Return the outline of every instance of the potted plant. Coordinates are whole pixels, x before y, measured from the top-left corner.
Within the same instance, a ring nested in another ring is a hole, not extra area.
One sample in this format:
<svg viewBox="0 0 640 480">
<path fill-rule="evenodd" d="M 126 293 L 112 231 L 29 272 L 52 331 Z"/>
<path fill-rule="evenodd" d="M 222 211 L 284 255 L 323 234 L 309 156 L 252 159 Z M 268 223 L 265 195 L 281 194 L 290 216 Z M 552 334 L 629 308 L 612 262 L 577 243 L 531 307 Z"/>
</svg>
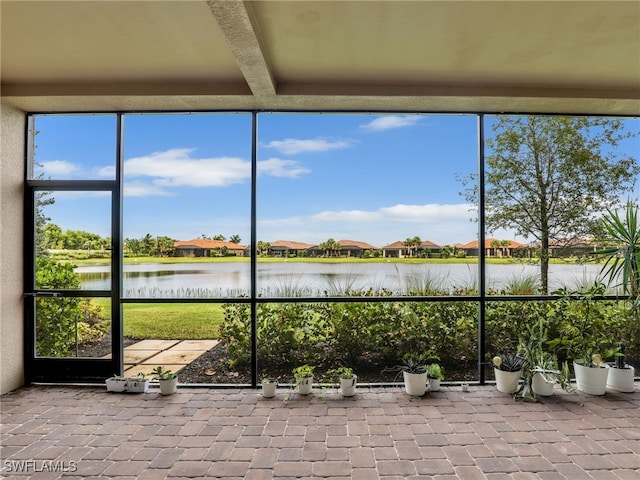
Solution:
<svg viewBox="0 0 640 480">
<path fill-rule="evenodd" d="M 163 395 L 170 395 L 176 393 L 177 389 L 178 378 L 176 374 L 162 366 L 157 366 L 152 372 L 155 380 L 159 381 L 160 393 Z"/>
<path fill-rule="evenodd" d="M 634 382 L 635 376 L 635 367 L 625 363 L 625 345 L 623 342 L 619 342 L 616 346 L 616 356 L 614 362 L 610 363 L 609 364 L 606 387 L 614 391 L 628 393 L 636 391 Z"/>
<path fill-rule="evenodd" d="M 629 305 L 629 320 L 637 322 L 640 315 L 640 227 L 638 207 L 628 201 L 623 215 L 616 211 L 608 210 L 601 222 L 609 239 L 615 246 L 598 251 L 595 255 L 606 255 L 606 260 L 601 272 L 608 280 L 609 285 L 622 288 L 623 293 L 627 295 L 627 301 Z M 634 391 L 635 368 L 625 363 L 625 346 L 623 342 L 618 342 L 615 361 L 609 364 L 607 387 L 615 391 L 628 392 Z"/>
<path fill-rule="evenodd" d="M 402 361 L 402 364 L 387 368 L 383 372 L 396 372 L 396 380 L 401 372 L 402 374 L 406 393 L 413 396 L 422 396 L 426 393 L 427 383 L 427 363 L 419 356 L 405 355 Z"/>
<path fill-rule="evenodd" d="M 356 392 L 357 375 L 354 374 L 352 368 L 343 366 L 328 371 L 327 375 L 337 378 L 340 388 L 340 392 L 343 396 L 348 397 L 354 396 Z"/>
<path fill-rule="evenodd" d="M 427 366 L 427 370 L 428 386 L 429 391 L 440 391 L 440 383 L 444 378 L 443 368 L 439 364 L 435 363 L 432 363 Z"/>
<path fill-rule="evenodd" d="M 518 348 L 518 355 L 526 360 L 526 367 L 523 372 L 523 383 L 516 393 L 514 398 L 530 401 L 536 401 L 538 396 L 551 396 L 557 383 L 564 390 L 568 392 L 574 391 L 571 381 L 568 363 L 564 361 L 562 370 L 558 366 L 558 360 L 555 354 L 545 351 L 544 346 L 547 341 L 547 332 L 541 318 L 537 325 L 527 325 L 527 335 L 520 337 Z"/>
<path fill-rule="evenodd" d="M 278 384 L 277 380 L 273 378 L 266 377 L 261 380 L 262 389 L 262 393 L 263 397 L 268 398 L 275 397 L 276 391 Z"/>
<path fill-rule="evenodd" d="M 516 392 L 518 388 L 519 381 L 526 363 L 526 359 L 513 354 L 508 353 L 499 355 L 493 357 L 492 361 L 497 388 L 500 392 L 512 394 Z"/>
<path fill-rule="evenodd" d="M 123 392 L 127 391 L 127 379 L 116 374 L 113 375 L 113 376 L 105 380 L 106 387 L 108 392 Z"/>
<path fill-rule="evenodd" d="M 550 341 L 549 346 L 565 351 L 568 358 L 573 359 L 573 367 L 577 390 L 594 395 L 605 395 L 609 367 L 603 359 L 615 356 L 615 350 L 606 346 L 613 343 L 607 332 L 602 328 L 604 315 L 603 310 L 594 307 L 594 297 L 603 296 L 606 290 L 606 286 L 600 282 L 596 281 L 590 286 L 574 292 L 569 292 L 564 288 L 553 293 L 559 294 L 563 297 L 559 300 L 561 309 L 570 310 L 569 300 L 576 299 L 580 302 L 576 308 L 580 308 L 578 314 L 583 320 L 568 319 L 563 326 L 560 336 Z"/>
<path fill-rule="evenodd" d="M 130 377 L 126 378 L 126 391 L 133 393 L 147 393 L 150 381 L 143 372 L 139 372 L 135 377 Z"/>
<path fill-rule="evenodd" d="M 315 366 L 311 366 L 304 364 L 306 365 L 299 366 L 293 369 L 292 372 L 295 379 L 294 387 L 297 388 L 298 393 L 305 395 L 310 394 L 312 390 L 313 381 Z"/>
</svg>

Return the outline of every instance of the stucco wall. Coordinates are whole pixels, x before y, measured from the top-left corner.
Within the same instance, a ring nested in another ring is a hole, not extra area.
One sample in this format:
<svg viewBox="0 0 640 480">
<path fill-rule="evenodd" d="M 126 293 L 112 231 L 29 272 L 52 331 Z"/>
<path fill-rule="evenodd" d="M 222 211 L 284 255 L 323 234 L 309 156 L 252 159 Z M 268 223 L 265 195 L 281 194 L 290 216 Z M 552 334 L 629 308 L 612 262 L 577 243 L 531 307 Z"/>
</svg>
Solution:
<svg viewBox="0 0 640 480">
<path fill-rule="evenodd" d="M 24 334 L 23 321 L 23 190 L 24 168 L 24 139 L 25 117 L 24 112 L 1 102 L 0 107 L 0 285 L 0 395 L 22 386 L 24 382 L 23 355 Z"/>
</svg>

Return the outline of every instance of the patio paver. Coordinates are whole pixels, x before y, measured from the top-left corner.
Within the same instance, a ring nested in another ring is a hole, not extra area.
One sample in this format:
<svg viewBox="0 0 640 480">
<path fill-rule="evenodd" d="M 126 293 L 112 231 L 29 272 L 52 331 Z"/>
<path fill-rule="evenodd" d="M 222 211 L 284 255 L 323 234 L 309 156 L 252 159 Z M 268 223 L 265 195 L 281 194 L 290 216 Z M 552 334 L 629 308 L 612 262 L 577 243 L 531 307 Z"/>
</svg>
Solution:
<svg viewBox="0 0 640 480">
<path fill-rule="evenodd" d="M 520 403 L 490 386 L 472 386 L 468 392 L 461 392 L 459 386 L 446 386 L 421 398 L 410 397 L 399 387 L 359 387 L 356 397 L 342 398 L 335 389 L 316 390 L 311 396 L 299 396 L 282 387 L 274 399 L 263 399 L 258 390 L 247 388 L 228 389 L 181 387 L 176 395 L 163 397 L 153 385 L 148 394 L 111 394 L 101 386 L 35 386 L 23 388 L 0 397 L 0 477 L 9 479 L 42 478 L 103 478 L 170 479 L 174 478 L 315 479 L 381 479 L 420 478 L 433 480 L 456 479 L 640 479 L 640 389 L 628 394 L 608 393 L 603 397 L 558 392 L 536 404 Z M 67 470 L 42 473 L 47 467 Z"/>
</svg>

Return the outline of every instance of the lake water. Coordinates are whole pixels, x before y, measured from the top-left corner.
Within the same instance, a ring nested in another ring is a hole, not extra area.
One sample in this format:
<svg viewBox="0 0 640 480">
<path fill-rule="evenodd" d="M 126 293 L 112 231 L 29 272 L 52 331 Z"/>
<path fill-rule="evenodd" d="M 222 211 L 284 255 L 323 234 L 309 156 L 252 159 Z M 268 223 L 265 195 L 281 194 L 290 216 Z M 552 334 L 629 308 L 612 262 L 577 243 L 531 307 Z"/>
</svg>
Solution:
<svg viewBox="0 0 640 480">
<path fill-rule="evenodd" d="M 387 289 L 396 294 L 406 291 L 410 286 L 431 284 L 439 287 L 450 288 L 477 285 L 477 266 L 472 264 L 427 264 L 375 263 L 315 263 L 283 262 L 279 263 L 258 263 L 257 289 L 260 294 L 279 297 L 301 295 L 315 296 L 327 293 L 337 295 L 346 290 Z M 124 269 L 124 295 L 129 298 L 144 297 L 192 297 L 199 298 L 247 295 L 250 290 L 250 265 L 246 263 L 216 263 L 195 264 L 125 264 Z M 550 265 L 549 275 L 550 291 L 563 286 L 571 288 L 594 280 L 601 269 L 600 265 L 555 265 Z M 539 266 L 520 265 L 488 264 L 485 269 L 489 288 L 499 288 L 516 280 L 532 276 L 539 277 Z M 81 266 L 76 269 L 80 276 L 83 289 L 106 290 L 110 288 L 110 268 L 106 266 Z"/>
</svg>

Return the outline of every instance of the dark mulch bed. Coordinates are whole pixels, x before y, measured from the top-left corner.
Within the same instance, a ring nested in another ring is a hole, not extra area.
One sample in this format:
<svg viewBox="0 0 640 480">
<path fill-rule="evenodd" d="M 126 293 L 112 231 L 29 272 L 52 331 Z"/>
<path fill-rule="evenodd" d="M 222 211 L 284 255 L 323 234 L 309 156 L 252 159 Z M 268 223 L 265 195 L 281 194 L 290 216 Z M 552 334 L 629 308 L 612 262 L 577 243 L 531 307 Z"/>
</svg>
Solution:
<svg viewBox="0 0 640 480">
<path fill-rule="evenodd" d="M 251 374 L 249 368 L 235 368 L 230 365 L 226 347 L 219 343 L 217 346 L 209 350 L 192 362 L 179 372 L 179 382 L 186 384 L 251 384 Z M 454 365 L 444 365 L 446 380 L 451 381 L 472 381 L 477 380 L 477 365 L 473 362 L 459 362 Z M 368 368 L 355 368 L 358 378 L 358 382 L 367 383 L 387 383 L 396 381 L 395 375 L 391 373 L 382 373 L 384 366 L 372 365 Z M 98 340 L 80 345 L 79 353 L 83 357 L 100 357 L 111 353 L 111 336 L 107 335 Z M 290 373 L 293 366 L 276 369 L 261 369 L 258 373 L 258 379 L 267 376 L 275 378 L 282 383 L 290 383 L 292 379 Z M 141 340 L 125 337 L 123 340 L 125 348 Z M 319 367 L 317 372 L 321 377 L 323 370 Z"/>
</svg>

